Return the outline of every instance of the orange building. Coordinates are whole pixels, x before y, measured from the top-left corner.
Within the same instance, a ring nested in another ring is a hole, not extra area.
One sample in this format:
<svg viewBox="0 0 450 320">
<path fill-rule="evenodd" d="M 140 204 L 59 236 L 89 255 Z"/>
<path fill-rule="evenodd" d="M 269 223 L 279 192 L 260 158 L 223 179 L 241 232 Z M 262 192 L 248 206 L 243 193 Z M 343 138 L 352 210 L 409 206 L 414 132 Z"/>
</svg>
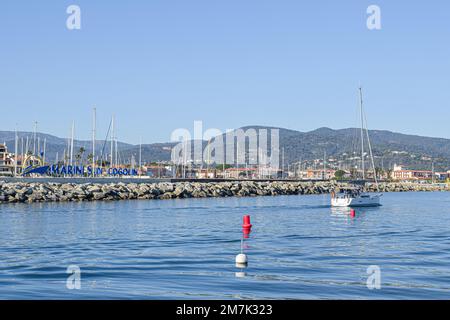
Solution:
<svg viewBox="0 0 450 320">
<path fill-rule="evenodd" d="M 327 169 L 325 170 L 321 169 L 309 169 L 301 172 L 301 177 L 302 179 L 311 180 L 323 180 L 321 179 L 329 180 L 335 177 L 336 170 L 332 169 Z"/>
<path fill-rule="evenodd" d="M 406 169 L 401 166 L 399 166 L 395 165 L 391 175 L 392 180 L 431 180 L 433 175 L 432 171 L 424 170 L 418 170 Z"/>
</svg>

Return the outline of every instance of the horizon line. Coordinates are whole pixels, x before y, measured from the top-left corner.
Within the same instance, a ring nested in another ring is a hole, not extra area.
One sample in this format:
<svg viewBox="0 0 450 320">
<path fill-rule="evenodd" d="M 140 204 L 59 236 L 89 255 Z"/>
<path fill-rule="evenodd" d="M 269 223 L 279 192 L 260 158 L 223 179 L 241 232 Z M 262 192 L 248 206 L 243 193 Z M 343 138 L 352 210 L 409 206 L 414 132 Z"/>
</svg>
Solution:
<svg viewBox="0 0 450 320">
<path fill-rule="evenodd" d="M 341 128 L 337 129 L 325 126 L 319 127 L 315 129 L 307 131 L 302 131 L 295 129 L 265 125 L 246 125 L 230 130 L 249 129 L 253 128 L 260 129 L 258 128 L 276 129 L 292 131 L 305 134 L 324 129 L 335 131 L 352 130 L 358 130 L 361 128 L 353 127 Z M 387 129 L 369 129 L 369 131 L 387 132 L 392 133 L 416 137 L 438 139 L 450 140 L 450 138 L 447 138 L 435 136 L 425 136 L 423 135 L 406 133 L 394 131 Z M 136 146 L 141 145 L 145 145 L 166 144 L 180 142 L 178 141 L 150 142 L 151 143 L 133 143 L 117 140 L 119 144 L 120 143 Z M 69 139 L 69 137 L 62 137 L 58 135 L 41 131 L 37 131 L 36 134 L 39 135 L 46 135 L 51 136 L 55 138 L 62 139 Z M 73 139 L 76 141 L 81 142 L 92 143 L 92 139 Z M 29 134 L 33 135 L 35 133 L 32 131 L 19 131 L 18 129 L 17 134 Z M 0 133 L 4 132 L 15 134 L 16 130 L 0 130 Z M 104 143 L 105 139 L 96 139 L 96 142 L 100 141 Z M 197 141 L 200 139 L 191 139 L 191 141 Z M 207 142 L 208 140 L 201 139 L 200 141 Z M 110 142 L 110 139 L 105 140 Z"/>
</svg>

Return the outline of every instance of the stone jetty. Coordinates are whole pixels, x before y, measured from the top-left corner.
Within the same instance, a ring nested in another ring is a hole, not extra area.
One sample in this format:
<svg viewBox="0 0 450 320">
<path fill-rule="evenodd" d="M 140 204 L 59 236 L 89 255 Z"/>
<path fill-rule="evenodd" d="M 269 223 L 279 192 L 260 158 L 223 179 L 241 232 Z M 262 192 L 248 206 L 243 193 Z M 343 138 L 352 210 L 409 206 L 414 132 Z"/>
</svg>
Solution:
<svg viewBox="0 0 450 320">
<path fill-rule="evenodd" d="M 100 183 L 86 183 L 82 184 L 72 183 L 30 182 L 0 182 L 0 203 L 66 202 L 73 201 L 106 201 L 140 199 L 170 199 L 193 198 L 222 197 L 243 197 L 289 195 L 308 195 L 329 193 L 334 189 L 348 186 L 344 183 L 331 182 L 311 182 L 277 181 L 264 182 L 242 181 L 216 182 L 212 183 L 200 182 L 180 182 L 172 183 L 168 182 L 154 183 L 128 183 L 124 182 L 104 184 Z M 438 185 L 395 183 L 381 183 L 379 191 L 386 192 L 429 191 L 447 191 L 446 186 Z M 366 190 L 375 192 L 375 186 L 371 185 Z"/>
</svg>

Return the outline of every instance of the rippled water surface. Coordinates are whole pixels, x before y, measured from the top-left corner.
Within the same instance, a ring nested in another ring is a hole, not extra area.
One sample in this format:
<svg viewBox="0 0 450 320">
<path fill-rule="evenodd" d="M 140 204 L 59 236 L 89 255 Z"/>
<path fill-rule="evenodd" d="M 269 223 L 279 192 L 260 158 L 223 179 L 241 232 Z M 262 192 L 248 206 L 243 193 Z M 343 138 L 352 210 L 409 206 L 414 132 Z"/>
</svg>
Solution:
<svg viewBox="0 0 450 320">
<path fill-rule="evenodd" d="M 390 193 L 383 196 L 383 207 L 358 209 L 356 218 L 350 218 L 346 210 L 334 210 L 328 206 L 328 196 L 290 196 L 247 198 L 193 199 L 158 201 L 127 201 L 115 202 L 0 205 L 0 299 L 98 299 L 121 298 L 144 299 L 263 299 L 267 298 L 310 299 L 372 299 L 450 299 L 450 193 Z M 236 277 L 235 257 L 240 251 L 242 233 L 241 226 L 243 214 L 251 214 L 253 226 L 251 236 L 243 243 L 249 259 L 246 277 Z M 66 288 L 67 267 L 76 264 L 81 270 L 81 290 L 70 290 Z M 380 266 L 381 274 L 381 289 L 368 290 L 367 285 L 367 268 L 372 265 Z"/>
</svg>

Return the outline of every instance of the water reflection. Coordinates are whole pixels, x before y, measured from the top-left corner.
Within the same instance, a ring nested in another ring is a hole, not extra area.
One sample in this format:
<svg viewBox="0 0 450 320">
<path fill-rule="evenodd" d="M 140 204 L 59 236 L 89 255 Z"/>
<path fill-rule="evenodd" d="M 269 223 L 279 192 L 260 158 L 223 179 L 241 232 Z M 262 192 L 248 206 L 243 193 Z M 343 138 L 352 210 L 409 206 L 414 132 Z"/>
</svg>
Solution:
<svg viewBox="0 0 450 320">
<path fill-rule="evenodd" d="M 349 216 L 350 214 L 350 210 L 352 210 L 348 207 L 329 207 L 331 208 L 331 212 L 332 216 Z"/>
</svg>

